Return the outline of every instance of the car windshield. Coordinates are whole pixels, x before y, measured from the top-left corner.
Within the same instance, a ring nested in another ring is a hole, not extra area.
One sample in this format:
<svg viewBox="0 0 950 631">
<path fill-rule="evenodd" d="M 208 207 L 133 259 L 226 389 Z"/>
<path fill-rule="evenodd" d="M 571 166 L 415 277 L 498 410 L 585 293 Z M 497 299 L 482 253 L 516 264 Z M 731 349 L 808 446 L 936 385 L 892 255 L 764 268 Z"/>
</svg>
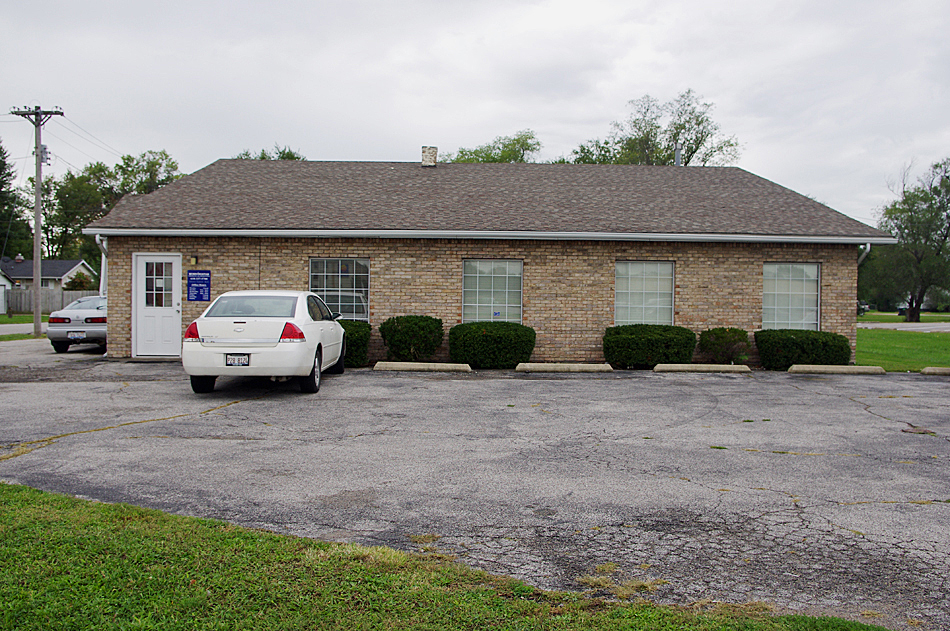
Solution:
<svg viewBox="0 0 950 631">
<path fill-rule="evenodd" d="M 63 310 L 95 309 L 104 308 L 106 307 L 107 301 L 105 298 L 97 297 L 86 299 L 81 299 L 67 305 Z"/>
<path fill-rule="evenodd" d="M 271 295 L 249 296 L 234 295 L 236 296 L 222 296 L 216 301 L 205 315 L 205 317 L 247 317 L 245 316 L 291 318 L 295 313 L 297 298 L 293 296 L 275 296 Z"/>
</svg>

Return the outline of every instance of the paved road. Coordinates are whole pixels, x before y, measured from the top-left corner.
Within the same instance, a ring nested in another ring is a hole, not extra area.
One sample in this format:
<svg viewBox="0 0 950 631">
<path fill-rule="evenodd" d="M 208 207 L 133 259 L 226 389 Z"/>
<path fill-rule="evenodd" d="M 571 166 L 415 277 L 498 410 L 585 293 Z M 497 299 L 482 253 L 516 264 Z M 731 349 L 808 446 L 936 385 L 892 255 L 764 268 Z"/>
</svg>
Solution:
<svg viewBox="0 0 950 631">
<path fill-rule="evenodd" d="M 895 323 L 859 322 L 857 326 L 864 329 L 886 329 L 919 332 L 950 332 L 950 322 L 937 322 L 909 323 L 905 322 Z"/>
<path fill-rule="evenodd" d="M 23 324 L 2 324 L 3 316 L 0 316 L 0 335 L 21 334 L 32 334 L 34 330 L 34 326 L 32 322 Z M 41 322 L 41 330 L 44 334 L 47 329 L 47 322 Z"/>
<path fill-rule="evenodd" d="M 666 603 L 764 601 L 799 612 L 836 615 L 906 630 L 908 621 L 923 620 L 929 629 L 950 628 L 950 379 L 909 374 L 878 376 L 806 376 L 757 372 L 749 376 L 620 372 L 606 375 L 392 374 L 361 370 L 326 379 L 318 395 L 302 395 L 287 384 L 273 387 L 251 380 L 224 380 L 210 396 L 194 396 L 178 364 L 108 362 L 90 350 L 57 355 L 40 340 L 0 343 L 0 458 L 0 479 L 103 501 L 120 501 L 309 537 L 419 549 L 410 537 L 432 533 L 440 538 L 428 545 L 473 566 L 512 575 L 544 588 L 583 589 L 576 580 L 607 561 L 619 565 L 618 579 L 664 580 L 648 597 Z"/>
</svg>

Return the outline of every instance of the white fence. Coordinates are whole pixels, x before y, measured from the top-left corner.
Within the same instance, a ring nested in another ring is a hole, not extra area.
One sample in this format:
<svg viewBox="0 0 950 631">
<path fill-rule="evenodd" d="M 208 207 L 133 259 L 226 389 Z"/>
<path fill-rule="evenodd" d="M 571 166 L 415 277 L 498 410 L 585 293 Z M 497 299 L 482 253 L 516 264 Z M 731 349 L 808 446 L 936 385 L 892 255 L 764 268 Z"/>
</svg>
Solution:
<svg viewBox="0 0 950 631">
<path fill-rule="evenodd" d="M 44 288 L 40 290 L 41 312 L 47 313 L 61 309 L 78 298 L 91 295 L 98 295 L 98 291 L 94 290 L 78 291 L 69 291 L 60 289 Z M 0 301 L 4 313 L 33 313 L 33 290 L 12 288 L 0 293 L 5 293 L 5 299 Z"/>
</svg>

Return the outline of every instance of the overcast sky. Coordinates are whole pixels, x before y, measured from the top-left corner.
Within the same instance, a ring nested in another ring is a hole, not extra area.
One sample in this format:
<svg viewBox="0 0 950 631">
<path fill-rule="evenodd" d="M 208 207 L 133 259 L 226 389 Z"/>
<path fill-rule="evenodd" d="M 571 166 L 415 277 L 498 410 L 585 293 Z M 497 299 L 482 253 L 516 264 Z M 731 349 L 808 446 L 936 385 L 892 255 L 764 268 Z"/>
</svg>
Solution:
<svg viewBox="0 0 950 631">
<path fill-rule="evenodd" d="M 551 0 L 282 2 L 249 0 L 165 2 L 5 0 L 0 11 L 0 112 L 23 106 L 62 107 L 66 118 L 55 117 L 44 127 L 43 138 L 53 155 L 51 174 L 152 149 L 167 149 L 185 174 L 241 151 L 288 145 L 313 160 L 418 161 L 422 145 L 438 145 L 440 153 L 475 146 L 529 127 L 543 143 L 541 161 L 565 156 L 581 142 L 608 135 L 611 123 L 630 114 L 629 101 L 647 94 L 666 102 L 689 88 L 714 105 L 713 118 L 742 144 L 740 167 L 795 190 L 873 226 L 908 164 L 914 177 L 950 153 L 950 2 L 939 0 L 724 1 Z M 32 126 L 21 117 L 0 114 L 0 139 L 18 167 L 32 175 Z"/>
</svg>

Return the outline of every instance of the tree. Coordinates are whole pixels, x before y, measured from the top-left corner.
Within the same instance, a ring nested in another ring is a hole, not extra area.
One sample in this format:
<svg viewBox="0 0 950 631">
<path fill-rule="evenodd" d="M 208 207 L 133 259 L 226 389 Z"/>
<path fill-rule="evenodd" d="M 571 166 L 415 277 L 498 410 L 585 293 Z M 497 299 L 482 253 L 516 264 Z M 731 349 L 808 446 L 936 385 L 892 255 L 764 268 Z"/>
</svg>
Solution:
<svg viewBox="0 0 950 631">
<path fill-rule="evenodd" d="M 287 146 L 281 147 L 275 143 L 273 154 L 263 148 L 258 154 L 252 154 L 249 150 L 245 150 L 234 156 L 235 159 L 256 160 L 282 160 L 305 161 L 307 158 L 297 151 L 291 149 Z"/>
<path fill-rule="evenodd" d="M 17 191 L 14 185 L 15 173 L 12 165 L 8 160 L 8 153 L 0 141 L 0 232 L 3 236 L 0 248 L 0 257 L 9 255 L 14 256 L 19 253 L 27 253 L 32 252 L 33 244 L 32 230 L 29 222 L 24 215 Z"/>
<path fill-rule="evenodd" d="M 177 162 L 164 150 L 144 152 L 138 156 L 126 155 L 113 168 L 99 162 L 87 164 L 79 173 L 68 172 L 60 178 L 43 178 L 43 232 L 45 256 L 56 259 L 82 258 L 97 270 L 100 261 L 99 250 L 92 236 L 82 235 L 82 230 L 91 222 L 105 215 L 126 194 L 145 194 L 155 191 L 181 177 Z"/>
<path fill-rule="evenodd" d="M 164 150 L 158 151 L 147 151 L 136 157 L 129 155 L 123 156 L 120 163 L 115 166 L 113 170 L 115 178 L 118 182 L 119 196 L 130 193 L 135 194 L 145 194 L 153 192 L 181 177 L 177 162 Z"/>
<path fill-rule="evenodd" d="M 879 227 L 899 239 L 894 249 L 893 277 L 908 297 L 907 322 L 919 322 L 920 312 L 928 291 L 932 288 L 950 289 L 950 157 L 931 166 L 928 172 L 918 180 L 917 185 L 909 186 L 905 182 L 899 198 L 884 208 Z"/>
<path fill-rule="evenodd" d="M 905 282 L 897 272 L 903 268 L 898 262 L 900 258 L 900 253 L 895 245 L 874 246 L 858 270 L 857 295 L 859 299 L 874 305 L 881 311 L 894 311 L 906 298 Z"/>
<path fill-rule="evenodd" d="M 518 132 L 512 136 L 499 136 L 489 143 L 472 149 L 460 148 L 456 154 L 444 154 L 439 158 L 444 162 L 467 163 L 521 163 L 532 162 L 532 155 L 538 152 L 541 148 L 541 142 L 537 139 L 534 131 L 527 129 Z"/>
<path fill-rule="evenodd" d="M 104 201 L 104 196 L 96 182 L 85 170 L 79 174 L 68 172 L 59 180 L 54 183 L 53 197 L 54 201 L 52 210 L 44 217 L 44 235 L 47 239 L 47 250 L 52 258 L 86 258 L 91 253 L 93 261 L 86 261 L 93 265 L 99 258 L 98 251 L 91 237 L 82 235 L 82 229 L 92 221 L 104 216 L 107 210 Z M 83 244 L 90 241 L 93 247 L 91 251 L 87 247 L 83 253 Z M 111 195 L 113 191 L 107 188 L 107 194 Z M 45 230 L 48 224 L 51 230 Z"/>
<path fill-rule="evenodd" d="M 714 104 L 704 102 L 691 90 L 686 90 L 673 101 L 663 103 L 648 95 L 628 103 L 635 110 L 624 122 L 612 122 L 612 131 L 605 140 L 595 139 L 582 144 L 572 151 L 571 162 L 579 164 L 621 164 L 674 165 L 676 144 L 681 146 L 682 165 L 698 164 L 702 166 L 732 164 L 738 160 L 740 149 L 736 136 L 724 137 L 718 124 L 709 116 Z"/>
<path fill-rule="evenodd" d="M 63 290 L 94 290 L 98 289 L 98 283 L 94 280 L 82 272 L 79 272 L 63 285 Z"/>
</svg>

